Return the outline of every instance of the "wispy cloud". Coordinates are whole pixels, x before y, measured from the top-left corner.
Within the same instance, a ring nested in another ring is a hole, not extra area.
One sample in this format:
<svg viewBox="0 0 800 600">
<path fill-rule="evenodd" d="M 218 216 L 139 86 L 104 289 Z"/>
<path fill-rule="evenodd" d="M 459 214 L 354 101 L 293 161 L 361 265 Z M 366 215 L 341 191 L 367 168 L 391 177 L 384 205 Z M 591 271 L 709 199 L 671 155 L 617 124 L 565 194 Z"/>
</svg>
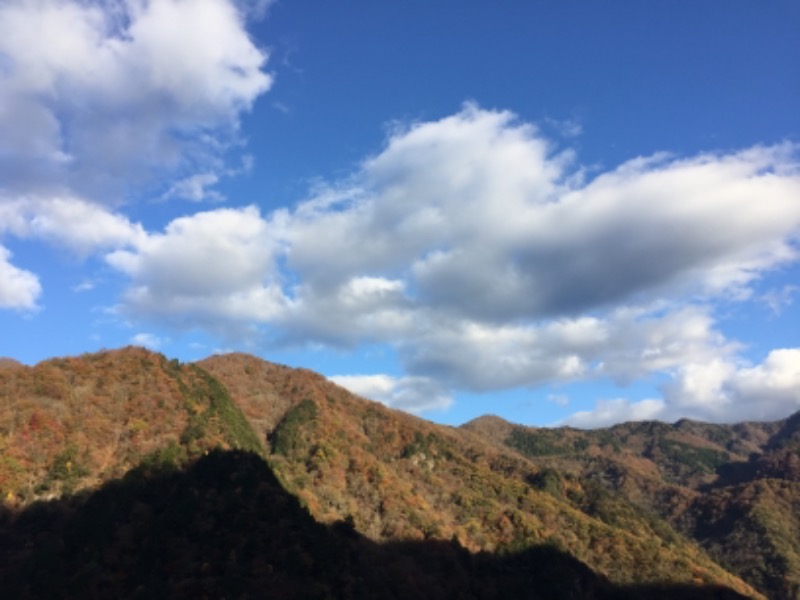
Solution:
<svg viewBox="0 0 800 600">
<path fill-rule="evenodd" d="M 96 285 L 94 281 L 86 279 L 80 282 L 72 287 L 73 292 L 77 293 L 81 293 L 90 291 L 94 289 Z"/>
<path fill-rule="evenodd" d="M 130 340 L 131 344 L 144 347 L 153 350 L 158 350 L 164 342 L 161 338 L 154 334 L 145 332 L 134 335 Z"/>
<path fill-rule="evenodd" d="M 796 297 L 800 296 L 800 286 L 796 285 L 786 285 L 779 289 L 775 290 L 771 290 L 765 293 L 761 296 L 761 300 L 767 305 L 774 315 L 779 315 L 788 307 L 792 305 Z"/>
</svg>

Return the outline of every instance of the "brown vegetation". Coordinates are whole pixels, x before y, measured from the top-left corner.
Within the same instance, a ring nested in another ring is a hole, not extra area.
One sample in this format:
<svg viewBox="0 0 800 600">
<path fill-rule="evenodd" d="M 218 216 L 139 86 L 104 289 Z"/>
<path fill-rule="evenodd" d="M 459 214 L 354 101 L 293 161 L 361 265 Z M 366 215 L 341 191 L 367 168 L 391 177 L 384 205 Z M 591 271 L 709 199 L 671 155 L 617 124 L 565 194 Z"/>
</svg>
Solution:
<svg viewBox="0 0 800 600">
<path fill-rule="evenodd" d="M 355 396 L 313 372 L 276 365 L 243 354 L 216 356 L 189 366 L 142 349 L 128 349 L 48 361 L 31 368 L 8 363 L 0 370 L 0 492 L 8 510 L 19 511 L 38 500 L 61 497 L 111 482 L 130 472 L 157 473 L 187 465 L 214 448 L 251 450 L 263 457 L 280 482 L 319 523 L 353 532 L 371 543 L 453 544 L 459 551 L 509 556 L 544 547 L 573 556 L 613 585 L 722 585 L 748 597 L 796 598 L 800 581 L 799 517 L 800 418 L 769 424 L 712 425 L 694 422 L 625 424 L 597 431 L 529 429 L 487 416 L 459 428 L 442 427 Z"/>
</svg>

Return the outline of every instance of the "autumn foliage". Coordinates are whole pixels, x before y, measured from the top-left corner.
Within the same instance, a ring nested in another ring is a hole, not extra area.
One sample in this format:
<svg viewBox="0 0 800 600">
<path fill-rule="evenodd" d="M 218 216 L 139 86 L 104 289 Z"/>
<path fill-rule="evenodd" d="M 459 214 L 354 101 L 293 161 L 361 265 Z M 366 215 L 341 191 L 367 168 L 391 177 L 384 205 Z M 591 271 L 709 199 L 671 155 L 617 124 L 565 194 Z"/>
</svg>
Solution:
<svg viewBox="0 0 800 600">
<path fill-rule="evenodd" d="M 599 431 L 529 429 L 487 416 L 459 428 L 442 427 L 355 396 L 310 371 L 285 367 L 240 354 L 217 356 L 188 365 L 136 347 L 77 357 L 51 360 L 32 367 L 7 362 L 0 370 L 0 491 L 5 503 L 5 532 L 19 541 L 25 519 L 50 513 L 50 527 L 88 528 L 111 556 L 120 555 L 114 567 L 87 555 L 85 560 L 101 569 L 132 571 L 189 594 L 202 581 L 246 594 L 250 584 L 309 592 L 309 597 L 394 597 L 368 594 L 382 585 L 375 575 L 418 598 L 422 587 L 440 590 L 426 597 L 497 597 L 498 582 L 481 589 L 473 578 L 484 569 L 490 583 L 497 567 L 521 586 L 532 582 L 513 570 L 522 569 L 544 586 L 545 574 L 531 575 L 529 561 L 553 561 L 551 570 L 581 582 L 572 597 L 602 597 L 611 590 L 621 598 L 680 584 L 682 595 L 725 588 L 748 597 L 795 598 L 800 582 L 798 520 L 799 418 L 776 423 L 724 426 L 688 422 L 627 424 Z M 248 538 L 244 518 L 256 533 L 274 495 L 296 505 L 277 527 L 299 527 L 309 539 L 283 551 Z M 164 573 L 124 555 L 127 549 L 151 548 L 164 517 L 183 519 L 169 541 L 175 572 Z M 205 460 L 217 451 L 248 451 L 232 461 L 260 482 L 253 489 L 216 474 L 208 490 L 195 478 L 226 463 Z M 232 552 L 223 556 L 203 546 L 206 535 L 225 542 Z M 16 553 L 17 566 L 23 571 L 50 559 Z M 321 579 L 299 583 L 322 564 L 339 565 Z M 90 525 L 83 516 L 89 505 L 107 520 Z M 433 578 L 418 562 L 422 556 L 437 568 Z M 119 495 L 123 488 L 140 499 L 130 504 Z"/>
</svg>

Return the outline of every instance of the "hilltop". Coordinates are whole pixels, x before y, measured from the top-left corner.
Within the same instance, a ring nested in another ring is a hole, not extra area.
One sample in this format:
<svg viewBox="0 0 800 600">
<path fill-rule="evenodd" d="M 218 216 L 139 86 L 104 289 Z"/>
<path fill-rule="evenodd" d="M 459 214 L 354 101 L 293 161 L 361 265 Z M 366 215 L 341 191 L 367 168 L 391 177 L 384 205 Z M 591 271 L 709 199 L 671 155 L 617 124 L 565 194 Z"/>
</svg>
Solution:
<svg viewBox="0 0 800 600">
<path fill-rule="evenodd" d="M 509 558 L 493 565 L 511 571 L 521 567 L 515 556 L 535 557 L 544 547 L 565 570 L 587 584 L 575 597 L 590 597 L 589 589 L 630 593 L 645 586 L 683 585 L 682 594 L 719 585 L 747 597 L 794 598 L 800 588 L 798 447 L 798 415 L 781 422 L 714 425 L 684 421 L 674 424 L 630 423 L 603 430 L 532 429 L 487 416 L 457 428 L 438 425 L 355 396 L 314 372 L 277 365 L 243 354 L 219 355 L 188 365 L 138 347 L 49 361 L 31 367 L 7 363 L 0 373 L 0 492 L 6 503 L 8 535 L 21 535 L 13 524 L 45 500 L 76 516 L 88 500 L 134 475 L 138 482 L 190 471 L 211 452 L 247 452 L 297 505 L 316 524 L 346 547 L 342 539 L 359 540 L 358 548 L 392 548 L 408 557 L 446 547 L 442 568 L 463 556 Z M 353 573 L 353 563 L 341 567 Z"/>
</svg>

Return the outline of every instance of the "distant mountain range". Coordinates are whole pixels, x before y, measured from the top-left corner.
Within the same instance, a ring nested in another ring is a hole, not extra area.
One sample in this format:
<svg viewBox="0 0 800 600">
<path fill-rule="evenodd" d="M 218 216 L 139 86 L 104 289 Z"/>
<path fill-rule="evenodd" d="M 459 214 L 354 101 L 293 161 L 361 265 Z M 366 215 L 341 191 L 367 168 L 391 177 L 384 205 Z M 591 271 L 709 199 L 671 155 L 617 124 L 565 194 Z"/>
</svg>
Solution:
<svg viewBox="0 0 800 600">
<path fill-rule="evenodd" d="M 244 354 L 227 354 L 186 365 L 138 347 L 50 360 L 30 368 L 9 360 L 0 362 L 0 597 L 59 597 L 536 598 L 800 598 L 800 413 L 780 422 L 716 425 L 689 421 L 628 423 L 600 430 L 526 428 L 488 415 L 456 428 L 437 425 L 355 396 L 311 371 L 280 366 Z"/>
</svg>

